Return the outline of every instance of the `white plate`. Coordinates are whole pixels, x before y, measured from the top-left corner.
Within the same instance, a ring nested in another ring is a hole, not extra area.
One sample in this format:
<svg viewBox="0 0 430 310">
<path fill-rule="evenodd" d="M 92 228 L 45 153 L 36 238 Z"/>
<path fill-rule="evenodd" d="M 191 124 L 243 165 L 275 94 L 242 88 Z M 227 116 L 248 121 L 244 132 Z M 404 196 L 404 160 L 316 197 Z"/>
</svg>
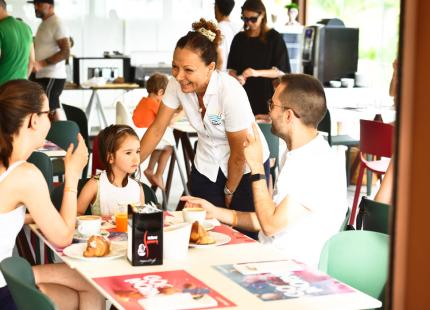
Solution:
<svg viewBox="0 0 430 310">
<path fill-rule="evenodd" d="M 109 254 L 105 256 L 101 257 L 84 257 L 83 254 L 86 248 L 87 244 L 85 243 L 79 243 L 73 244 L 67 247 L 62 252 L 67 256 L 78 259 L 90 261 L 108 260 L 115 259 L 120 257 L 125 256 L 127 248 L 127 242 L 118 242 L 116 243 L 111 243 L 111 250 Z"/>
<path fill-rule="evenodd" d="M 75 233 L 73 237 L 74 240 L 77 240 L 81 242 L 86 241 L 88 240 L 89 236 L 85 236 L 81 235 L 78 231 L 75 231 Z M 111 234 L 107 231 L 103 230 L 100 233 L 100 235 L 106 238 Z"/>
<path fill-rule="evenodd" d="M 189 243 L 189 247 L 198 248 L 205 248 L 217 246 L 225 244 L 231 241 L 231 237 L 225 234 L 216 232 L 209 232 L 209 235 L 215 239 L 215 243 L 212 244 L 202 245 L 197 244 L 193 243 Z"/>
</svg>

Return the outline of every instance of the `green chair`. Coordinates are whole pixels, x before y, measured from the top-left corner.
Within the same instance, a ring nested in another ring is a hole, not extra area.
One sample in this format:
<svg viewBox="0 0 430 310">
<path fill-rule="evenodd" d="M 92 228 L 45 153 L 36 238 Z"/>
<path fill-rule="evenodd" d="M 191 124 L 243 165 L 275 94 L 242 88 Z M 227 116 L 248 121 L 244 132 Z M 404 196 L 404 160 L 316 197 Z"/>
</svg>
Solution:
<svg viewBox="0 0 430 310">
<path fill-rule="evenodd" d="M 35 309 L 42 310 L 53 310 L 57 309 L 54 303 L 44 294 L 36 288 L 34 277 L 30 264 L 24 259 L 20 257 L 9 257 L 0 262 L 0 269 L 4 277 L 16 305 L 19 310 L 31 310 Z"/>
<path fill-rule="evenodd" d="M 154 191 L 154 190 L 151 189 L 151 187 L 141 182 L 138 183 L 142 186 L 144 193 L 145 199 L 145 203 L 154 202 L 152 203 L 158 204 L 158 200 L 156 195 Z"/>
<path fill-rule="evenodd" d="M 53 187 L 53 168 L 52 163 L 50 159 L 46 154 L 41 152 L 36 151 L 31 154 L 27 161 L 34 164 L 42 173 L 47 183 L 50 192 L 52 191 Z"/>
<path fill-rule="evenodd" d="M 77 144 L 77 136 L 80 131 L 78 126 L 75 122 L 71 121 L 56 121 L 51 123 L 51 127 L 46 138 L 49 141 L 53 142 L 61 148 L 67 150 L 70 144 L 73 143 L 76 148 Z M 53 175 L 59 177 L 60 181 L 62 181 L 62 177 L 64 174 L 64 161 L 61 159 L 55 159 L 52 161 L 53 167 Z"/>
<path fill-rule="evenodd" d="M 359 205 L 359 210 L 356 221 L 356 229 L 360 231 L 360 229 L 373 231 L 388 234 L 389 220 L 389 210 L 390 206 L 386 204 L 375 201 L 363 196 L 361 201 Z"/>
<path fill-rule="evenodd" d="M 273 184 L 275 183 L 276 176 L 276 172 L 279 165 L 279 137 L 275 135 L 271 132 L 271 129 L 272 125 L 268 123 L 258 123 L 258 125 L 264 136 L 268 145 L 270 153 L 270 159 L 274 159 L 274 162 L 271 161 L 270 166 L 270 172 L 272 176 Z"/>
<path fill-rule="evenodd" d="M 321 253 L 319 264 L 320 270 L 366 294 L 383 301 L 385 285 L 387 281 L 389 264 L 389 235 L 371 231 L 345 231 L 337 234 L 327 241 Z"/>
<path fill-rule="evenodd" d="M 51 200 L 57 210 L 60 211 L 63 198 L 64 188 L 64 183 L 61 183 L 61 184 L 55 187 L 51 193 Z M 83 178 L 85 179 L 81 179 L 78 181 L 77 192 L 78 190 L 78 195 L 86 183 L 89 179 L 90 178 Z M 89 207 L 86 214 L 91 215 L 91 211 Z"/>
</svg>

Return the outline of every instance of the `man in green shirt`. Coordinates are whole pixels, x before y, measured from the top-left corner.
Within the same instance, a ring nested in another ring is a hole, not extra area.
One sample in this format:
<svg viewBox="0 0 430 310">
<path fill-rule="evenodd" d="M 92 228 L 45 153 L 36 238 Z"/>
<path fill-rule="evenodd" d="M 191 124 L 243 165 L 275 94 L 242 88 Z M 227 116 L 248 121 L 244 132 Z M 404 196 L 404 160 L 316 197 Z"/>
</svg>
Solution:
<svg viewBox="0 0 430 310">
<path fill-rule="evenodd" d="M 32 39 L 32 33 L 30 28 L 27 24 L 8 15 L 6 8 L 6 4 L 5 0 L 0 0 L 0 85 L 10 80 L 19 79 L 26 79 L 31 72 L 34 60 L 34 49 Z"/>
</svg>

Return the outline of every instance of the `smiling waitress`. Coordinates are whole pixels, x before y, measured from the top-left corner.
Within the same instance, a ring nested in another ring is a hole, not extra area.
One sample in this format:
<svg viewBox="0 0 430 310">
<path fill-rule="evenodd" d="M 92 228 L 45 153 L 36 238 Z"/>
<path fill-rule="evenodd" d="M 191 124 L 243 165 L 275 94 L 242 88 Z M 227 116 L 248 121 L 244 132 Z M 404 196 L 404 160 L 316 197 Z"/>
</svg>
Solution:
<svg viewBox="0 0 430 310">
<path fill-rule="evenodd" d="M 193 30 L 178 40 L 174 51 L 172 65 L 172 74 L 174 78 L 170 79 L 157 115 L 156 119 L 141 140 L 141 157 L 142 161 L 152 152 L 160 140 L 177 108 L 182 105 L 189 122 L 198 133 L 198 144 L 190 178 L 190 190 L 192 195 L 203 198 L 218 206 L 226 207 L 242 211 L 254 211 L 249 170 L 245 163 L 243 145 L 247 134 L 255 120 L 245 91 L 238 81 L 226 73 L 216 71 L 217 48 L 221 40 L 221 33 L 212 22 L 201 19 L 192 25 Z M 264 143 L 264 157 L 268 159 L 269 151 L 261 131 L 260 137 Z M 268 163 L 266 163 L 266 175 L 269 175 Z"/>
</svg>

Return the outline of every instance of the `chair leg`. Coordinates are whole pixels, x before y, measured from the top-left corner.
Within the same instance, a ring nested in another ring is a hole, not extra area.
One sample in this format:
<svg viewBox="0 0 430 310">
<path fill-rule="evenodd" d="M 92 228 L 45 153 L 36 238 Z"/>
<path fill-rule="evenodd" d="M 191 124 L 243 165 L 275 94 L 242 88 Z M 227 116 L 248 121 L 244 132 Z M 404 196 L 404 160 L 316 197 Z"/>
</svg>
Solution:
<svg viewBox="0 0 430 310">
<path fill-rule="evenodd" d="M 357 180 L 356 188 L 354 198 L 352 207 L 351 211 L 351 215 L 349 221 L 349 225 L 355 225 L 356 214 L 358 203 L 359 198 L 361 190 L 362 181 L 364 173 L 365 167 L 363 164 L 360 164 L 359 172 Z"/>
</svg>

